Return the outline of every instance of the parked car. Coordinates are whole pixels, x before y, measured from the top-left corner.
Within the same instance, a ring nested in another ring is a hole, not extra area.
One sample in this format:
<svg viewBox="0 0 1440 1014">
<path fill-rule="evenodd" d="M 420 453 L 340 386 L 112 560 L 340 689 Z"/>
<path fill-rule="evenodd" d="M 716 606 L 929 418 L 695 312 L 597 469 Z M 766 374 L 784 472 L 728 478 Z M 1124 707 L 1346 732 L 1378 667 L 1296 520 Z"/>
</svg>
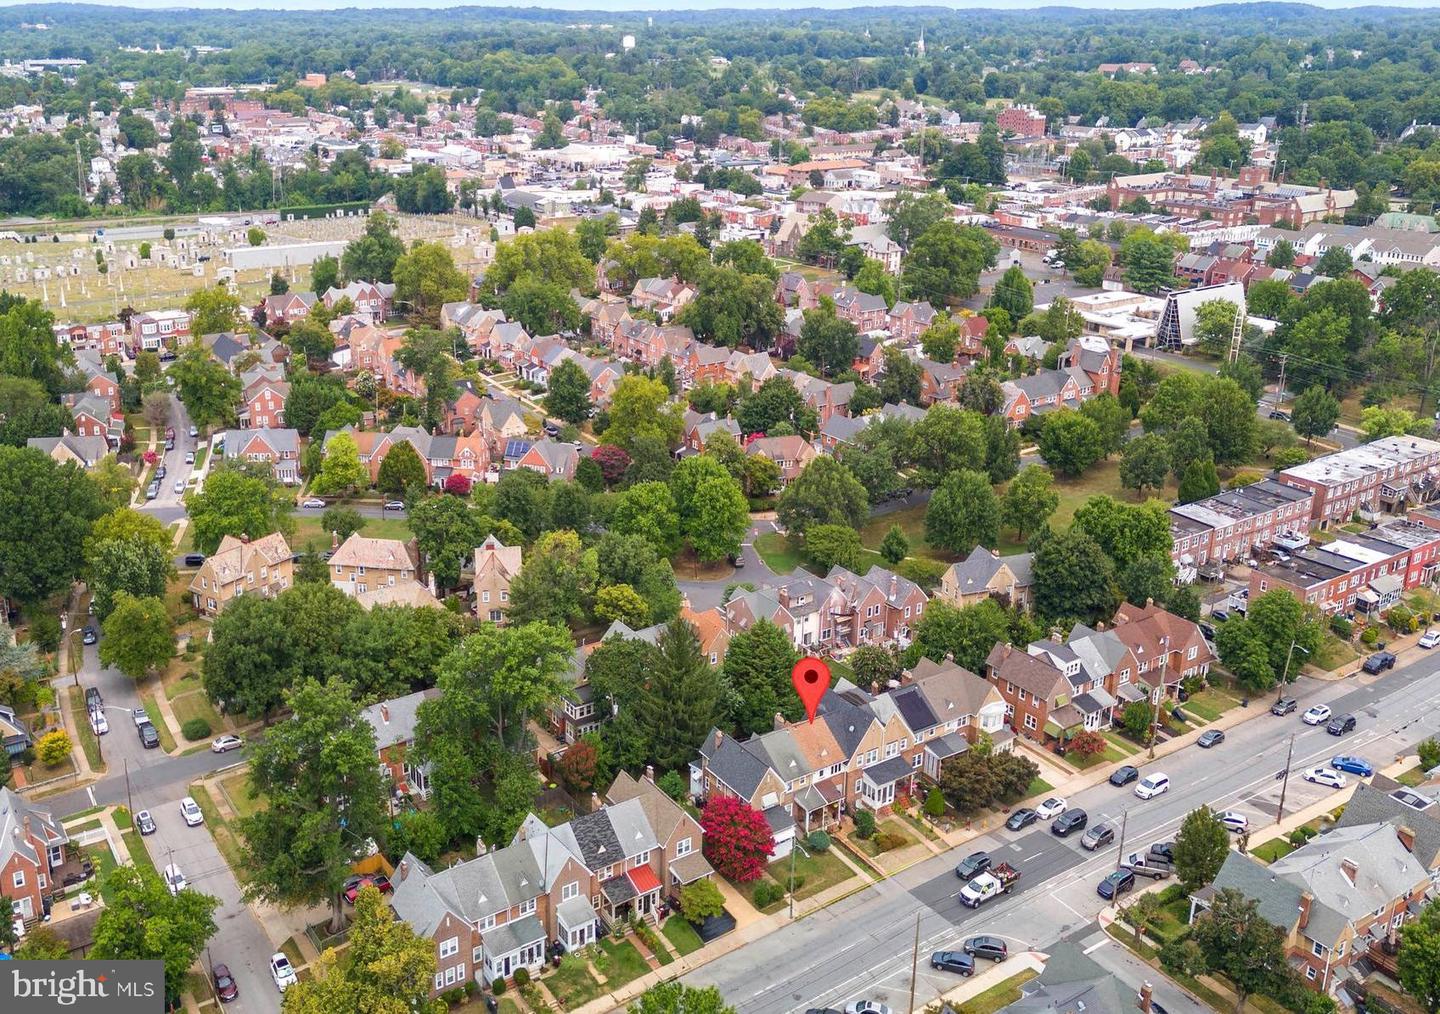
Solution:
<svg viewBox="0 0 1440 1014">
<path fill-rule="evenodd" d="M 1197 740 L 1197 745 L 1202 748 L 1208 749 L 1213 747 L 1224 741 L 1225 737 L 1225 733 L 1221 730 L 1215 729 L 1210 729 L 1203 732 Z"/>
<path fill-rule="evenodd" d="M 961 951 L 939 951 L 933 953 L 930 960 L 932 969 L 948 971 L 967 977 L 974 974 L 974 957 Z"/>
<path fill-rule="evenodd" d="M 210 748 L 213 753 L 222 753 L 232 750 L 241 748 L 243 745 L 243 740 L 238 736 L 227 734 L 218 737 L 212 741 Z"/>
<path fill-rule="evenodd" d="M 138 727 L 138 733 L 144 749 L 154 749 L 160 746 L 158 734 L 153 725 L 148 722 Z"/>
<path fill-rule="evenodd" d="M 1066 811 L 1068 804 L 1064 798 L 1056 796 L 1047 798 L 1035 808 L 1039 819 L 1047 819 L 1058 816 Z"/>
<path fill-rule="evenodd" d="M 1148 855 L 1152 857 L 1158 857 L 1166 862 L 1173 863 L 1174 847 L 1175 843 L 1172 841 L 1153 842 L 1148 851 Z"/>
<path fill-rule="evenodd" d="M 365 874 L 350 877 L 345 881 L 342 895 L 347 903 L 354 904 L 359 891 L 366 886 L 373 886 L 383 894 L 393 890 L 390 881 L 383 875 L 373 875 Z"/>
<path fill-rule="evenodd" d="M 297 982 L 298 978 L 285 953 L 274 953 L 270 959 L 269 965 L 272 978 L 282 995 L 287 988 Z"/>
<path fill-rule="evenodd" d="M 301 507 L 309 509 L 322 509 L 326 506 L 326 502 L 322 499 L 316 498 L 309 498 L 302 502 Z"/>
<path fill-rule="evenodd" d="M 885 1004 L 869 1000 L 855 1000 L 845 1006 L 845 1014 L 891 1014 L 891 1009 Z"/>
<path fill-rule="evenodd" d="M 192 827 L 201 825 L 204 821 L 203 813 L 193 798 L 187 796 L 180 802 L 180 810 L 186 825 Z"/>
<path fill-rule="evenodd" d="M 176 495 L 183 495 L 185 491 L 185 481 L 182 479 L 177 479 L 174 484 L 173 490 Z"/>
<path fill-rule="evenodd" d="M 1440 630 L 1428 629 L 1421 637 L 1418 642 L 1418 646 L 1423 649 L 1431 649 L 1440 644 Z"/>
<path fill-rule="evenodd" d="M 103 706 L 103 701 L 102 696 L 97 687 L 86 687 L 85 696 L 87 709 L 94 710 Z"/>
<path fill-rule="evenodd" d="M 157 467 L 154 478 L 163 480 L 166 476 L 168 472 L 167 466 L 162 463 Z"/>
<path fill-rule="evenodd" d="M 1311 707 L 1302 715 L 1302 721 L 1306 724 L 1314 726 L 1320 725 L 1326 722 L 1330 719 L 1332 713 L 1330 708 L 1324 704 Z"/>
<path fill-rule="evenodd" d="M 1344 775 L 1327 767 L 1318 767 L 1305 770 L 1302 774 L 1303 780 L 1337 789 L 1346 787 L 1347 781 Z"/>
<path fill-rule="evenodd" d="M 1352 713 L 1334 717 L 1326 726 L 1327 733 L 1334 736 L 1340 736 L 1350 732 L 1356 728 L 1356 718 Z"/>
<path fill-rule="evenodd" d="M 158 497 L 160 490 L 160 480 L 153 480 L 147 487 L 145 496 L 147 500 L 153 500 Z"/>
<path fill-rule="evenodd" d="M 1153 773 L 1139 782 L 1134 791 L 1135 796 L 1141 799 L 1151 799 L 1168 791 L 1170 784 L 1168 776 L 1162 773 Z"/>
<path fill-rule="evenodd" d="M 1082 847 L 1089 851 L 1093 851 L 1113 843 L 1115 838 L 1115 832 L 1109 825 L 1102 823 L 1089 828 L 1082 837 L 1081 842 Z"/>
<path fill-rule="evenodd" d="M 1097 886 L 1097 892 L 1099 896 L 1108 900 L 1117 898 L 1122 894 L 1127 893 L 1134 888 L 1136 881 L 1135 874 L 1126 868 L 1109 873 Z"/>
<path fill-rule="evenodd" d="M 92 645 L 97 643 L 98 639 L 98 635 L 97 628 L 92 625 L 88 625 L 83 629 L 82 642 L 86 645 Z"/>
<path fill-rule="evenodd" d="M 1008 830 L 1019 831 L 1037 822 L 1039 818 L 1039 814 L 1034 809 L 1023 807 L 1012 812 L 1004 825 Z"/>
<path fill-rule="evenodd" d="M 223 963 L 214 965 L 212 972 L 214 980 L 216 995 L 222 1003 L 232 1002 L 239 997 L 238 987 L 227 966 Z"/>
<path fill-rule="evenodd" d="M 146 836 L 153 834 L 157 829 L 156 825 L 152 816 L 148 810 L 141 810 L 136 813 L 135 818 L 135 825 L 141 835 Z"/>
<path fill-rule="evenodd" d="M 163 877 L 169 891 L 172 895 L 176 895 L 187 887 L 186 881 L 178 866 L 172 863 L 164 868 Z"/>
<path fill-rule="evenodd" d="M 1290 415 L 1282 410 L 1272 409 L 1269 413 L 1268 418 L 1274 420 L 1286 422 L 1290 422 Z"/>
<path fill-rule="evenodd" d="M 405 510 L 405 505 L 403 501 L 393 500 L 392 501 L 388 501 L 383 504 L 382 510 L 387 511 L 401 511 Z"/>
<path fill-rule="evenodd" d="M 962 946 L 964 953 L 980 958 L 985 958 L 998 963 L 1008 957 L 1008 946 L 1002 938 L 989 935 L 982 935 L 969 938 L 965 940 Z"/>
<path fill-rule="evenodd" d="M 1066 811 L 1055 818 L 1051 825 L 1051 832 L 1058 837 L 1066 837 L 1075 831 L 1082 829 L 1087 825 L 1088 815 L 1084 809 L 1075 809 Z"/>
<path fill-rule="evenodd" d="M 199 434 L 198 427 L 191 425 L 188 430 L 188 436 L 193 439 L 198 438 Z"/>
<path fill-rule="evenodd" d="M 1135 766 L 1129 765 L 1122 765 L 1113 772 L 1109 779 L 1110 784 L 1118 787 L 1122 787 L 1139 778 L 1139 770 Z"/>
<path fill-rule="evenodd" d="M 197 553 L 191 553 L 184 556 L 184 562 L 187 567 L 198 567 L 202 565 L 207 557 L 203 554 Z"/>
<path fill-rule="evenodd" d="M 956 866 L 955 873 L 957 877 L 967 882 L 990 868 L 992 861 L 990 854 L 981 850 L 969 855 Z"/>
<path fill-rule="evenodd" d="M 137 727 L 150 722 L 148 714 L 144 708 L 134 708 L 131 712 L 134 723 Z"/>
<path fill-rule="evenodd" d="M 1394 667 L 1397 658 L 1393 653 L 1386 651 L 1381 651 L 1373 654 L 1366 659 L 1362 667 L 1367 674 L 1378 674 Z"/>
<path fill-rule="evenodd" d="M 90 712 L 90 719 L 93 731 L 95 735 L 99 736 L 107 734 L 109 730 L 108 721 L 102 710 L 97 709 Z"/>
<path fill-rule="evenodd" d="M 1271 706 L 1270 711 L 1272 715 L 1279 716 L 1284 716 L 1294 712 L 1298 707 L 1298 700 L 1288 697 L 1283 697 Z"/>
<path fill-rule="evenodd" d="M 193 465 L 195 462 L 195 454 L 192 450 L 185 453 L 184 462 L 188 465 Z"/>
<path fill-rule="evenodd" d="M 1372 765 L 1359 757 L 1347 755 L 1338 755 L 1331 758 L 1330 765 L 1333 769 L 1363 777 L 1370 777 L 1374 772 Z"/>
<path fill-rule="evenodd" d="M 1243 814 L 1233 811 L 1226 811 L 1220 815 L 1221 824 L 1228 830 L 1235 833 L 1245 833 L 1248 829 L 1248 818 Z"/>
</svg>

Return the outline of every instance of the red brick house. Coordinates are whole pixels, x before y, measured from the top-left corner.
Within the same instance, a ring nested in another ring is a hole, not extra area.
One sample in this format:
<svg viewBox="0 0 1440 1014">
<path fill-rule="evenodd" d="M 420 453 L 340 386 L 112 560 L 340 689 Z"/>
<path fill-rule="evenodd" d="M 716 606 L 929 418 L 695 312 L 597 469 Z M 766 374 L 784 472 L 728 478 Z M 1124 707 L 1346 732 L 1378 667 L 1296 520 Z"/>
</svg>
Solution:
<svg viewBox="0 0 1440 1014">
<path fill-rule="evenodd" d="M 380 764 L 388 776 L 396 794 L 412 794 L 422 799 L 429 798 L 430 788 L 426 768 L 409 763 L 407 752 L 414 742 L 419 705 L 425 701 L 438 697 L 439 691 L 432 688 L 375 704 L 362 710 L 361 717 L 374 728 Z"/>
<path fill-rule="evenodd" d="M 16 914 L 28 924 L 45 914 L 44 899 L 63 886 L 56 882 L 65 861 L 69 838 L 61 824 L 47 811 L 40 809 L 7 787 L 0 787 L 0 897 L 10 900 Z"/>
<path fill-rule="evenodd" d="M 775 437 L 761 437 L 750 442 L 745 448 L 747 455 L 761 455 L 774 461 L 779 468 L 782 488 L 792 482 L 817 455 L 815 449 L 802 437 L 798 435 Z"/>
<path fill-rule="evenodd" d="M 239 425 L 243 428 L 284 428 L 284 411 L 290 388 L 289 383 L 282 381 L 261 380 L 250 387 L 242 394 L 242 404 L 238 416 Z"/>
</svg>

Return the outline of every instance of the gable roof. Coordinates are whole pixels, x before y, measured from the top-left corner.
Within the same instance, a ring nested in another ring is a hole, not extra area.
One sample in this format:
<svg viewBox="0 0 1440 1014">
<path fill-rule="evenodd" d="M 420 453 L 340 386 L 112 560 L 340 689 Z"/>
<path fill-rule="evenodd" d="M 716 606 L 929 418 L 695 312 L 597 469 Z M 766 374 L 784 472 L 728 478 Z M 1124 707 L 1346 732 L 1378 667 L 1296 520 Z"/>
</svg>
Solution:
<svg viewBox="0 0 1440 1014">
<path fill-rule="evenodd" d="M 425 701 L 439 697 L 439 690 L 430 688 L 372 705 L 361 711 L 361 717 L 375 729 L 377 749 L 383 749 L 398 744 L 414 740 L 419 705 Z"/>
</svg>

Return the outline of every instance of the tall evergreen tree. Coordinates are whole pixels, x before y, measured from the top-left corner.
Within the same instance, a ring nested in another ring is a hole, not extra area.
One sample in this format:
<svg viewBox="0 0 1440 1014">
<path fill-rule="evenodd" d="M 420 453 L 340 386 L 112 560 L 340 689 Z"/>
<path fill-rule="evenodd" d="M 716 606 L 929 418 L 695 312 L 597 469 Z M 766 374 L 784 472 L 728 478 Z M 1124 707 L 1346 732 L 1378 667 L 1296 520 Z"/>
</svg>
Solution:
<svg viewBox="0 0 1440 1014">
<path fill-rule="evenodd" d="M 706 660 L 693 627 L 682 617 L 669 622 L 659 639 L 654 667 L 637 702 L 638 722 L 651 741 L 651 761 L 662 771 L 680 770 L 690 761 L 707 734 L 721 720 L 720 681 Z"/>
</svg>

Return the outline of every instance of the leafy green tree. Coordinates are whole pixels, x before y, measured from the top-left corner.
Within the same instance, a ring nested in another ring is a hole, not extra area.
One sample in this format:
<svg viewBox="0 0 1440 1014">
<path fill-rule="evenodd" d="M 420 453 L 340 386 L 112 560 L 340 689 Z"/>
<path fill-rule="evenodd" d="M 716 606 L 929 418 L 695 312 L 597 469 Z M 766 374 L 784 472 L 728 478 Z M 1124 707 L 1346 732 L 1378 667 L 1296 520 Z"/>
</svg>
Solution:
<svg viewBox="0 0 1440 1014">
<path fill-rule="evenodd" d="M 647 603 L 651 612 L 651 622 L 666 622 L 680 612 L 680 596 L 669 560 L 660 556 L 648 542 L 637 536 L 626 536 L 608 531 L 595 546 L 595 564 L 598 585 L 625 584 L 635 589 Z"/>
<path fill-rule="evenodd" d="M 1106 457 L 1121 450 L 1129 430 L 1130 417 L 1118 400 L 1107 392 L 1101 392 L 1097 396 L 1082 403 L 1079 410 L 1081 414 L 1095 422 L 1102 436 L 1104 450 Z"/>
<path fill-rule="evenodd" d="M 1290 407 L 1290 425 L 1295 426 L 1295 432 L 1304 438 L 1307 445 L 1318 436 L 1322 436 L 1335 429 L 1335 423 L 1341 419 L 1341 403 L 1322 386 L 1315 385 L 1300 393 Z"/>
<path fill-rule="evenodd" d="M 1172 543 L 1167 503 L 1154 499 L 1138 504 L 1128 503 L 1106 495 L 1095 495 L 1090 497 L 1076 510 L 1072 527 L 1090 536 L 1119 567 L 1127 566 L 1137 559 L 1148 556 L 1169 558 Z"/>
<path fill-rule="evenodd" d="M 168 581 L 174 575 L 173 554 L 167 537 L 163 546 L 142 538 L 128 539 L 106 539 L 96 543 L 92 540 L 86 571 L 96 615 L 103 621 L 112 613 L 117 594 L 124 592 L 138 598 L 164 598 Z"/>
<path fill-rule="evenodd" d="M 914 245 L 915 241 L 935 225 L 950 218 L 951 206 L 944 196 L 936 192 L 920 193 L 902 190 L 886 204 L 887 225 L 886 230 L 888 237 L 907 250 Z"/>
<path fill-rule="evenodd" d="M 710 917 L 720 915 L 724 910 L 724 897 L 711 879 L 703 878 L 683 887 L 680 892 L 680 910 L 687 920 L 697 924 Z"/>
<path fill-rule="evenodd" d="M 191 315 L 190 330 L 193 335 L 203 335 L 233 331 L 237 326 L 240 310 L 240 299 L 221 286 L 212 286 L 195 290 L 187 299 L 185 309 Z"/>
<path fill-rule="evenodd" d="M 383 212 L 373 212 L 368 216 L 364 234 L 347 245 L 341 257 L 341 268 L 346 279 L 376 282 L 392 282 L 395 263 L 405 253 L 403 243 L 396 234 L 393 219 Z"/>
<path fill-rule="evenodd" d="M 1001 514 L 1000 503 L 986 475 L 972 470 L 962 470 L 948 475 L 932 495 L 925 514 L 926 540 L 932 545 L 942 547 L 959 556 L 965 556 L 977 545 L 995 546 L 998 542 Z"/>
<path fill-rule="evenodd" d="M 1347 277 L 1353 268 L 1353 263 L 1349 252 L 1342 246 L 1332 246 L 1323 254 L 1315 265 L 1315 273 L 1328 277 L 1337 279 Z"/>
<path fill-rule="evenodd" d="M 340 276 L 340 264 L 337 258 L 327 255 L 316 259 L 311 265 L 311 289 L 318 296 L 322 296 L 332 288 L 338 287 Z"/>
<path fill-rule="evenodd" d="M 899 525 L 891 525 L 882 540 L 879 549 L 880 554 L 885 561 L 892 566 L 898 564 L 908 556 L 910 551 L 910 542 Z"/>
<path fill-rule="evenodd" d="M 920 655 L 938 662 L 950 654 L 958 664 L 976 673 L 983 671 L 986 657 L 996 643 L 1033 641 L 1040 632 L 1021 613 L 1007 610 L 993 599 L 988 598 L 969 606 L 957 608 L 943 601 L 932 602 L 916 626 L 915 641 Z"/>
<path fill-rule="evenodd" d="M 296 649 L 293 632 L 275 605 L 275 601 L 247 594 L 231 602 L 217 618 L 213 628 L 212 641 L 203 658 L 202 677 L 207 694 L 230 712 L 267 720 L 283 704 L 284 692 L 292 683 Z"/>
<path fill-rule="evenodd" d="M 1038 445 L 1043 459 L 1059 473 L 1071 477 L 1080 475 L 1105 455 L 1105 435 L 1094 420 L 1072 409 L 1062 408 L 1046 416 L 1041 427 Z"/>
<path fill-rule="evenodd" d="M 858 528 L 868 514 L 869 506 L 866 490 L 843 463 L 827 456 L 815 457 L 781 495 L 777 510 L 779 521 L 792 532 L 802 535 L 810 524 L 840 524 Z"/>
<path fill-rule="evenodd" d="M 683 409 L 681 405 L 670 401 L 670 392 L 662 381 L 630 373 L 619 380 L 612 394 L 609 413 L 610 425 L 604 432 L 605 441 L 618 446 L 634 455 L 640 441 L 649 438 L 662 440 L 667 450 L 679 445 L 683 432 Z"/>
<path fill-rule="evenodd" d="M 693 627 L 683 619 L 677 618 L 666 625 L 657 642 L 653 668 L 649 672 L 636 704 L 637 720 L 650 742 L 650 759 L 658 770 L 676 770 L 688 763 L 709 731 L 717 725 L 722 712 L 720 681 L 706 660 Z"/>
<path fill-rule="evenodd" d="M 438 320 L 440 307 L 445 303 L 465 299 L 469 288 L 469 278 L 455 266 L 453 255 L 448 247 L 438 242 L 416 241 L 408 251 L 397 258 L 392 269 L 396 300 L 410 304 L 412 314 L 428 321 Z"/>
<path fill-rule="evenodd" d="M 646 538 L 661 556 L 672 556 L 678 551 L 680 542 L 680 521 L 674 498 L 669 486 L 661 482 L 640 482 L 616 495 L 610 521 L 609 529 L 622 535 L 637 535 Z"/>
<path fill-rule="evenodd" d="M 727 649 L 723 665 L 724 682 L 727 688 L 726 704 L 730 720 L 742 737 L 771 730 L 774 714 L 783 714 L 790 720 L 800 720 L 804 709 L 792 688 L 791 671 L 800 658 L 789 636 L 770 620 L 762 618 L 750 627 L 734 634 Z"/>
<path fill-rule="evenodd" d="M 606 622 L 622 621 L 633 629 L 640 629 L 648 625 L 650 615 L 648 606 L 642 597 L 629 585 L 616 584 L 601 587 L 597 592 L 594 610 L 597 619 Z"/>
<path fill-rule="evenodd" d="M 94 926 L 92 947 L 86 956 L 92 960 L 160 960 L 164 965 L 167 1000 L 178 1003 L 191 967 L 198 960 L 216 927 L 213 915 L 221 902 L 190 887 L 173 895 L 151 867 L 117 866 L 103 875 L 101 889 L 107 901 Z"/>
<path fill-rule="evenodd" d="M 113 607 L 103 625 L 104 636 L 99 646 L 99 655 L 102 665 L 113 666 L 129 677 L 137 680 L 164 665 L 174 654 L 174 628 L 163 600 L 158 597 L 137 598 L 122 590 L 113 596 Z"/>
<path fill-rule="evenodd" d="M 1397 958 L 1398 979 L 1406 992 L 1418 1002 L 1428 1014 L 1440 1013 L 1440 905 L 1431 900 L 1422 910 L 1417 918 L 1404 923 L 1399 930 L 1400 947 Z"/>
<path fill-rule="evenodd" d="M 1174 860 L 1177 875 L 1187 891 L 1195 891 L 1213 882 L 1230 850 L 1230 835 L 1216 814 L 1206 805 L 1187 813 L 1175 838 Z"/>
<path fill-rule="evenodd" d="M 1276 992 L 1288 984 L 1292 973 L 1287 961 L 1284 931 L 1259 915 L 1258 902 L 1231 888 L 1223 888 L 1216 893 L 1206 911 L 1195 920 L 1192 934 L 1210 971 L 1224 975 L 1236 991 L 1235 1012 L 1239 1014 L 1244 1011 L 1248 996 Z"/>
<path fill-rule="evenodd" d="M 833 524 L 812 524 L 806 528 L 804 553 L 808 559 L 825 570 L 837 566 L 854 571 L 858 565 L 863 549 L 858 532 L 850 526 Z"/>
<path fill-rule="evenodd" d="M 493 521 L 477 511 L 460 498 L 451 496 L 429 496 L 411 506 L 408 520 L 427 569 L 434 577 L 438 588 L 449 590 L 457 585 L 463 568 L 472 558 L 474 548 L 479 545 L 495 526 Z"/>
<path fill-rule="evenodd" d="M 69 346 L 60 343 L 53 329 L 54 317 L 39 300 L 17 299 L 6 294 L 6 298 L 0 302 L 0 376 L 27 378 L 42 384 L 51 395 L 58 395 L 64 388 L 66 371 L 75 361 Z"/>
<path fill-rule="evenodd" d="M 1293 244 L 1287 239 L 1281 239 L 1276 242 L 1267 255 L 1265 262 L 1267 266 L 1282 269 L 1289 269 L 1295 264 L 1296 252 Z"/>
<path fill-rule="evenodd" d="M 1231 378 L 1217 377 L 1209 379 L 1205 385 L 1201 417 L 1205 422 L 1212 452 L 1216 463 L 1227 465 L 1247 464 L 1255 454 L 1259 419 L 1255 410 L 1255 401 Z"/>
<path fill-rule="evenodd" d="M 547 413 L 556 418 L 578 425 L 588 417 L 592 407 L 589 395 L 590 382 L 583 369 L 575 361 L 567 359 L 558 364 L 551 372 L 544 402 Z"/>
<path fill-rule="evenodd" d="M 921 345 L 927 359 L 944 364 L 952 363 L 963 336 L 960 326 L 956 321 L 948 317 L 939 317 L 921 336 Z"/>
<path fill-rule="evenodd" d="M 629 1006 L 629 1014 L 735 1014 L 735 1008 L 724 1003 L 720 990 L 713 986 L 702 987 L 692 986 L 676 981 L 669 981 L 651 987 Z"/>
<path fill-rule="evenodd" d="M 0 595 L 26 602 L 36 602 L 62 589 L 83 572 L 85 543 L 92 524 L 104 509 L 93 481 L 73 463 L 59 465 L 38 449 L 0 446 Z"/>
<path fill-rule="evenodd" d="M 1049 470 L 1040 465 L 1032 464 L 1024 467 L 1010 483 L 1001 504 L 1001 520 L 1006 526 L 1015 530 L 1018 538 L 1023 539 L 1026 534 L 1044 525 L 1059 506 L 1059 495 L 1054 489 L 1054 479 Z"/>
<path fill-rule="evenodd" d="M 1018 320 L 1030 314 L 1034 305 L 1033 284 L 1019 264 L 1012 264 L 1001 276 L 993 289 L 989 305 L 1005 310 L 1013 320 Z"/>
<path fill-rule="evenodd" d="M 705 562 L 713 562 L 738 555 L 744 538 L 749 529 L 749 505 L 738 483 L 727 475 L 705 479 L 697 489 L 696 505 L 690 518 L 682 522 L 682 532 L 699 559 Z"/>
<path fill-rule="evenodd" d="M 833 376 L 837 373 L 851 368 L 859 348 L 859 338 L 854 324 L 836 314 L 834 302 L 827 297 L 822 297 L 820 307 L 805 311 L 803 324 L 796 346 L 797 353 L 818 366 L 826 376 Z"/>
<path fill-rule="evenodd" d="M 1137 495 L 1142 496 L 1147 488 L 1158 490 L 1163 488 L 1170 469 L 1170 444 L 1163 435 L 1153 433 L 1143 435 L 1127 443 L 1123 449 L 1119 469 L 1119 477 L 1123 487 L 1136 490 Z"/>
<path fill-rule="evenodd" d="M 1216 495 L 1220 490 L 1220 485 L 1214 462 L 1207 457 L 1194 460 L 1186 469 L 1179 484 L 1178 499 L 1180 503 L 1187 504 Z"/>
<path fill-rule="evenodd" d="M 1034 552 L 1032 565 L 1035 593 L 1035 608 L 1042 616 L 1052 619 L 1075 617 L 1088 624 L 1111 618 L 1119 600 L 1114 587 L 1114 564 L 1097 542 L 1083 531 L 1072 527 L 1071 531 L 1046 537 Z"/>
<path fill-rule="evenodd" d="M 323 511 L 320 521 L 322 531 L 331 534 L 342 545 L 350 536 L 364 528 L 365 520 L 358 510 L 352 507 L 330 506 Z"/>
<path fill-rule="evenodd" d="M 539 621 L 560 624 L 581 619 L 597 586 L 597 549 L 582 549 L 578 534 L 562 530 L 545 533 L 532 547 L 511 587 L 510 620 L 516 623 Z"/>
<path fill-rule="evenodd" d="M 758 350 L 770 347 L 784 324 L 781 308 L 774 299 L 774 279 L 770 273 L 747 274 L 734 267 L 718 266 L 701 276 L 697 294 L 676 319 L 679 324 L 691 327 L 697 337 L 710 343 L 732 348 L 742 345 Z"/>
<path fill-rule="evenodd" d="M 922 387 L 922 374 L 920 365 L 898 348 L 886 348 L 884 355 L 884 370 L 879 382 L 878 389 L 883 402 L 919 404 Z"/>
<path fill-rule="evenodd" d="M 909 442 L 909 454 L 925 485 L 936 486 L 951 472 L 963 469 L 979 471 L 986 467 L 988 443 L 984 419 L 979 413 L 941 403 L 932 406 L 912 429 Z"/>
<path fill-rule="evenodd" d="M 177 392 L 191 419 L 197 426 L 206 427 L 229 423 L 235 419 L 241 392 L 239 379 L 232 374 L 201 345 L 193 344 L 183 351 L 171 366 L 168 375 L 174 379 Z"/>
<path fill-rule="evenodd" d="M 941 221 L 927 229 L 914 243 L 902 262 L 901 285 L 907 298 L 927 300 L 939 308 L 967 299 L 978 291 L 979 273 L 995 265 L 998 254 L 998 243 L 983 230 L 974 226 L 960 226 L 951 221 Z"/>
<path fill-rule="evenodd" d="M 1125 282 L 1136 291 L 1153 294 L 1167 287 L 1173 287 L 1175 283 L 1173 268 L 1175 252 L 1169 242 L 1145 229 L 1133 229 L 1122 241 L 1120 255 L 1125 271 Z"/>
<path fill-rule="evenodd" d="M 853 284 L 859 291 L 884 298 L 887 307 L 892 307 L 896 300 L 896 283 L 894 277 L 888 273 L 880 262 L 867 257 L 865 261 L 853 279 Z"/>
</svg>

